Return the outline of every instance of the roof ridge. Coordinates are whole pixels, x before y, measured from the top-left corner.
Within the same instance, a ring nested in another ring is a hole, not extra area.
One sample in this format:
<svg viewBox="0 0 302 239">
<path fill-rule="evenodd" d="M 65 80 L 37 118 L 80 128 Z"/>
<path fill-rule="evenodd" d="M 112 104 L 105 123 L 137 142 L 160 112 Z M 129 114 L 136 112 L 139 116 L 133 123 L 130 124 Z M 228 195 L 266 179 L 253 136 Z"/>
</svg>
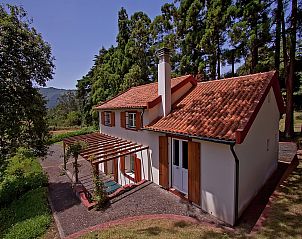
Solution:
<svg viewBox="0 0 302 239">
<path fill-rule="evenodd" d="M 142 87 L 147 85 L 158 84 L 158 81 L 154 81 L 156 82 L 152 82 L 136 86 L 130 87 L 129 89 L 137 88 Z M 193 75 L 189 74 L 188 74 L 186 75 L 180 76 L 172 78 L 170 79 L 172 80 L 170 81 L 175 80 L 182 77 L 187 78 Z"/>
<path fill-rule="evenodd" d="M 246 78 L 251 76 L 260 75 L 271 73 L 274 73 L 277 71 L 274 70 L 270 70 L 272 71 L 262 72 L 261 72 L 245 75 L 233 77 L 230 77 L 221 79 L 217 79 L 205 81 L 199 82 L 197 83 L 200 84 L 215 82 L 219 81 L 234 80 L 238 80 L 238 78 Z M 274 74 L 272 76 L 273 78 Z"/>
</svg>

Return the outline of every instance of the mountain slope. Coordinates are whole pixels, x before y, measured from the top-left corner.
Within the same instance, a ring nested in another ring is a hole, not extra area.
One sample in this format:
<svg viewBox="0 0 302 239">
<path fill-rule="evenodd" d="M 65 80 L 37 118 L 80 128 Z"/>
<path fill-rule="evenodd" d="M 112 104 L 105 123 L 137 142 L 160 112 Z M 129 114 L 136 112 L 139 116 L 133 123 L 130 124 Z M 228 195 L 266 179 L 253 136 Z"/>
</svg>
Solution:
<svg viewBox="0 0 302 239">
<path fill-rule="evenodd" d="M 72 92 L 76 90 L 73 90 L 59 89 L 52 87 L 49 87 L 45 88 L 38 88 L 40 92 L 44 97 L 47 101 L 47 108 L 53 108 L 58 104 L 58 100 L 60 96 L 68 92 Z"/>
</svg>

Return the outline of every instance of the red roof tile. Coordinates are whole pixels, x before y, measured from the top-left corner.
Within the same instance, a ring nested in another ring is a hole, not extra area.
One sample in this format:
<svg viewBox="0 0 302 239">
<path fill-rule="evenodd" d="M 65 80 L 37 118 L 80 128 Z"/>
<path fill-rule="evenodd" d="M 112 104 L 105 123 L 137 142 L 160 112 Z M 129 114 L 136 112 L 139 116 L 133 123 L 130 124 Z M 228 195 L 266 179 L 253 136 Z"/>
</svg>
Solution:
<svg viewBox="0 0 302 239">
<path fill-rule="evenodd" d="M 271 86 L 273 86 L 280 112 L 283 112 L 283 102 L 275 72 L 271 72 L 261 73 L 250 75 L 220 80 L 216 80 L 198 83 L 196 87 L 175 106 L 169 115 L 145 127 L 149 130 L 188 135 L 201 137 L 234 141 L 238 143 L 242 142 L 258 112 Z"/>
<path fill-rule="evenodd" d="M 158 86 L 157 81 L 156 83 L 152 83 L 135 87 L 129 89 L 123 93 L 95 107 L 95 109 L 109 109 L 130 108 L 149 108 L 150 105 L 152 105 L 152 102 L 158 103 L 162 100 L 158 98 Z M 183 76 L 171 79 L 171 88 L 172 92 L 176 90 L 181 86 L 184 81 L 193 79 L 192 75 Z"/>
</svg>

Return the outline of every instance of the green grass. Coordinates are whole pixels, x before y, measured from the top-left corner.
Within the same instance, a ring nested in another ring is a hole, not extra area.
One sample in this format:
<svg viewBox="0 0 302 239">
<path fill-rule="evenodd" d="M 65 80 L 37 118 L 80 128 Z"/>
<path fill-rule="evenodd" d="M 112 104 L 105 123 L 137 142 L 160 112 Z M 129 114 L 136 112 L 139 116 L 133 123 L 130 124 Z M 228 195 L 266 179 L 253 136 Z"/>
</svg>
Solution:
<svg viewBox="0 0 302 239">
<path fill-rule="evenodd" d="M 268 219 L 265 223 L 263 227 L 257 236 L 257 238 L 302 238 L 302 163 L 301 160 L 298 167 L 291 175 L 286 181 L 282 188 L 279 192 L 278 197 L 273 203 Z"/>
<path fill-rule="evenodd" d="M 302 120 L 302 112 L 296 112 L 298 111 L 294 112 L 294 132 L 299 132 L 299 133 L 301 132 Z M 283 115 L 283 117 L 280 121 L 279 126 L 279 130 L 282 132 L 284 132 L 285 122 L 285 115 Z"/>
<path fill-rule="evenodd" d="M 116 238 L 185 238 L 195 239 L 200 238 L 245 238 L 266 239 L 287 238 L 296 239 L 301 238 L 302 232 L 302 160 L 298 167 L 290 176 L 278 192 L 278 196 L 273 202 L 268 218 L 263 226 L 255 236 L 247 235 L 244 229 L 237 228 L 236 232 L 234 233 L 218 228 L 209 227 L 204 224 L 199 225 L 182 221 L 169 220 L 165 219 L 159 220 L 142 220 L 116 226 L 90 233 L 81 237 L 83 239 L 89 239 L 100 238 L 104 239 L 109 238 L 115 239 Z"/>
<path fill-rule="evenodd" d="M 62 141 L 65 137 L 66 138 L 74 136 L 82 135 L 91 133 L 96 132 L 96 131 L 95 127 L 84 127 L 86 128 L 81 128 L 83 129 L 73 131 L 60 134 L 55 134 L 49 139 L 48 143 L 49 145 L 54 143 Z"/>
<path fill-rule="evenodd" d="M 95 232 L 90 233 L 80 238 L 83 239 L 93 239 L 97 238 L 108 239 L 126 238 L 137 239 L 162 238 L 168 239 L 181 238 L 195 239 L 200 238 L 216 238 L 220 239 L 225 238 L 230 238 L 227 234 L 218 229 L 210 227 L 206 228 L 196 224 L 190 223 L 183 221 L 175 220 L 162 219 L 158 220 L 143 220 L 136 222 L 127 223 L 126 225 L 122 225 L 109 228 L 101 231 Z"/>
<path fill-rule="evenodd" d="M 16 200 L 6 207 L 0 209 L 0 238 L 7 239 L 25 239 L 36 238 L 44 234 L 51 223 L 52 219 L 48 205 L 47 200 L 47 188 L 39 188 L 30 191 L 24 194 L 23 196 Z"/>
</svg>

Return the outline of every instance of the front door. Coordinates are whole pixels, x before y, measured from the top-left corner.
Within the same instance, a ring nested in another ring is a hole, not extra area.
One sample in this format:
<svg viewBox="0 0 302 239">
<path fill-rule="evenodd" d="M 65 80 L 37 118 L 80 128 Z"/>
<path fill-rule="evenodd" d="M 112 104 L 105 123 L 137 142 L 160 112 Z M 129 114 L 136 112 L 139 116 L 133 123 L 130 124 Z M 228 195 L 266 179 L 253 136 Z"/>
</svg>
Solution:
<svg viewBox="0 0 302 239">
<path fill-rule="evenodd" d="M 183 140 L 176 139 L 172 139 L 172 187 L 186 194 L 188 193 L 188 142 Z"/>
</svg>

